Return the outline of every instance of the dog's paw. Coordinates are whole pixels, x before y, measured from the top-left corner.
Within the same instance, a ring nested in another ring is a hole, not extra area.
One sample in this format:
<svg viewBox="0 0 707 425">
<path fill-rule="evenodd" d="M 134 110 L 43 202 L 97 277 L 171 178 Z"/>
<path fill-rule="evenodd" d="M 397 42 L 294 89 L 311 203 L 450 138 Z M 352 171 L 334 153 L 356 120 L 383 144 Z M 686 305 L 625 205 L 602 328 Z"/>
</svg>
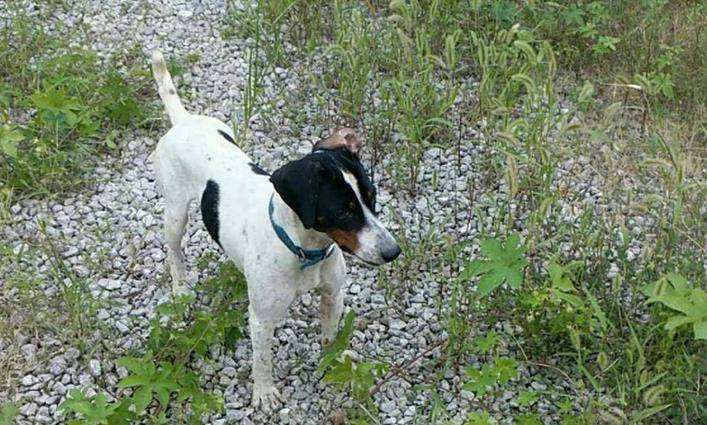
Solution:
<svg viewBox="0 0 707 425">
<path fill-rule="evenodd" d="M 254 408 L 260 408 L 265 411 L 269 411 L 278 405 L 281 400 L 280 392 L 272 385 L 261 385 L 263 386 L 255 385 L 253 391 L 252 404 Z"/>
</svg>

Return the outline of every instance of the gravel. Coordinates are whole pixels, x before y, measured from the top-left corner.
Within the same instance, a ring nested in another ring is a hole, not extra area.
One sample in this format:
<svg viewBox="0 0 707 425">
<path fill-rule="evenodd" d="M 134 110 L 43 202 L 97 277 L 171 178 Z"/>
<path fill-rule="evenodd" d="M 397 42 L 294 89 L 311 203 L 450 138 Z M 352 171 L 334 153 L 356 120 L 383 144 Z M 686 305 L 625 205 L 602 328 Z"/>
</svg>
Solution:
<svg viewBox="0 0 707 425">
<path fill-rule="evenodd" d="M 16 334 L 15 340 L 2 342 L 18 346 L 25 359 L 15 390 L 1 395 L 20 403 L 20 423 L 62 423 L 65 419 L 57 408 L 71 388 L 89 388 L 91 392 L 105 391 L 113 397 L 122 393 L 115 385 L 128 372 L 112 363 L 130 350 L 139 350 L 156 305 L 167 296 L 164 247 L 161 231 L 163 201 L 158 197 L 149 155 L 165 127 L 124 133 L 120 157 L 98 165 L 93 176 L 95 185 L 82 192 L 63 195 L 49 202 L 27 201 L 9 207 L 15 222 L 0 229 L 0 233 L 16 253 L 23 252 L 36 237 L 40 222 L 46 222 L 46 233 L 62 241 L 61 255 L 77 276 L 88 279 L 93 295 L 109 303 L 95 314 L 101 326 L 81 344 Z M 104 56 L 136 45 L 145 53 L 160 47 L 169 59 L 199 52 L 200 57 L 179 82 L 187 109 L 227 121 L 239 107 L 245 85 L 246 66 L 244 48 L 253 40 L 223 39 L 221 34 L 225 13 L 225 2 L 216 0 L 189 1 L 117 0 L 79 3 L 53 17 L 68 26 L 86 25 L 92 48 Z M 250 363 L 250 342 L 246 337 L 233 347 L 213 347 L 209 361 L 195 361 L 204 386 L 224 395 L 225 412 L 204 419 L 206 423 L 320 423 L 330 420 L 339 409 L 353 404 L 340 390 L 321 381 L 317 370 L 319 353 L 318 298 L 306 293 L 293 305 L 283 326 L 277 330 L 274 350 L 276 383 L 286 403 L 270 415 L 250 408 Z M 435 301 L 451 271 L 430 270 L 427 264 L 411 264 L 409 273 L 388 292 L 377 281 L 378 272 L 349 260 L 350 283 L 344 304 L 356 312 L 357 324 L 352 343 L 357 355 L 399 364 L 412 359 L 446 336 Z M 473 238 L 487 223 L 480 223 L 469 213 L 472 202 L 492 214 L 495 196 L 505 196 L 505 185 L 480 191 L 470 201 L 466 180 L 485 180 L 485 171 L 479 159 L 487 148 L 481 141 L 473 146 L 465 146 L 458 172 L 453 151 L 435 148 L 426 152 L 420 179 L 420 193 L 414 198 L 393 190 L 393 174 L 386 158 L 376 171 L 382 217 L 413 246 L 429 234 Z M 265 168 L 270 170 L 309 151 L 312 142 L 328 130 L 327 126 L 311 124 L 320 112 L 312 102 L 304 105 L 304 125 L 278 115 L 278 111 L 289 106 L 288 89 L 307 84 L 295 65 L 292 69 L 277 68 L 266 77 L 263 96 L 268 106 L 252 122 L 253 135 L 245 150 Z M 570 385 L 541 375 L 537 371 L 521 370 L 521 378 L 511 383 L 508 397 L 500 396 L 491 404 L 483 404 L 460 388 L 464 378 L 451 372 L 440 381 L 437 391 L 450 418 L 459 423 L 471 411 L 486 408 L 499 419 L 507 418 L 513 396 L 526 389 L 542 390 Z M 382 387 L 375 397 L 384 424 L 419 422 L 429 410 L 430 398 L 397 377 Z M 205 231 L 194 205 L 185 243 L 187 263 L 196 271 L 196 260 L 208 252 L 227 260 Z M 25 261 L 41 274 L 49 272 L 48 258 L 38 255 Z M 540 396 L 545 422 L 558 420 L 552 403 Z M 563 165 L 558 173 L 588 164 L 588 159 L 577 159 Z M 424 381 L 433 371 L 414 367 L 412 380 Z M 577 188 L 593 200 L 601 198 L 601 192 L 591 187 Z M 566 220 L 577 220 L 578 214 L 567 200 Z M 48 296 L 56 293 L 56 288 L 40 283 Z M 402 279 L 389 268 L 383 272 L 393 279 Z M 400 212 L 402 222 L 395 222 L 390 211 Z M 640 246 L 631 255 L 640 257 Z"/>
</svg>

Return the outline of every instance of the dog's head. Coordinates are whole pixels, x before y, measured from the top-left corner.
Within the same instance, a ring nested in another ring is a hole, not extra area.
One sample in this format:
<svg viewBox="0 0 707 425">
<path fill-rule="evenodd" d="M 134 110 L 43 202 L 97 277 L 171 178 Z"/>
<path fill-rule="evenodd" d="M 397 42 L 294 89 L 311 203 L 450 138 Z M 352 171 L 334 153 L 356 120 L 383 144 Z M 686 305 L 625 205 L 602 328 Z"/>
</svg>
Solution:
<svg viewBox="0 0 707 425">
<path fill-rule="evenodd" d="M 376 191 L 357 156 L 362 143 L 352 129 L 344 128 L 336 131 L 328 138 L 320 141 L 314 146 L 312 153 L 299 160 L 291 162 L 274 172 L 270 180 L 278 193 L 288 206 L 295 211 L 305 228 L 326 233 L 344 250 L 371 264 L 378 265 L 393 261 L 400 253 L 400 248 L 393 237 L 376 216 L 375 210 L 376 200 Z"/>
</svg>

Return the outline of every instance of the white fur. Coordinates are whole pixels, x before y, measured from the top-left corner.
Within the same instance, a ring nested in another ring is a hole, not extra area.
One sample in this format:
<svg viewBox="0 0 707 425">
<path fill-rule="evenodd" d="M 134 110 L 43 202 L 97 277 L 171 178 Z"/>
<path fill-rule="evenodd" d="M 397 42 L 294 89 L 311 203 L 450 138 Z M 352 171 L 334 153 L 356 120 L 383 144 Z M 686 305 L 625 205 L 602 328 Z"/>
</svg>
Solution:
<svg viewBox="0 0 707 425">
<path fill-rule="evenodd" d="M 249 157 L 219 134 L 218 129 L 232 136 L 231 129 L 221 121 L 210 117 L 189 114 L 183 107 L 175 91 L 161 54 L 153 54 L 153 71 L 173 126 L 160 140 L 152 156 L 159 186 L 165 201 L 164 224 L 169 266 L 175 292 L 185 291 L 186 287 L 186 270 L 181 244 L 187 221 L 188 204 L 200 199 L 209 179 L 218 183 L 220 199 L 218 206 L 219 236 L 222 247 L 247 278 L 249 301 L 249 324 L 253 350 L 253 404 L 268 408 L 275 403 L 279 395 L 273 383 L 271 347 L 275 328 L 285 317 L 290 304 L 297 295 L 316 287 L 321 287 L 321 311 L 322 339 L 325 344 L 331 341 L 336 333 L 343 306 L 342 287 L 345 281 L 345 261 L 340 249 L 335 247 L 331 256 L 318 264 L 301 271 L 299 261 L 276 236 L 269 221 L 268 206 L 270 198 L 274 193 L 274 217 L 296 243 L 307 249 L 327 248 L 333 241 L 325 234 L 305 229 L 297 216 L 281 199 L 266 176 L 256 174 L 251 170 Z"/>
</svg>

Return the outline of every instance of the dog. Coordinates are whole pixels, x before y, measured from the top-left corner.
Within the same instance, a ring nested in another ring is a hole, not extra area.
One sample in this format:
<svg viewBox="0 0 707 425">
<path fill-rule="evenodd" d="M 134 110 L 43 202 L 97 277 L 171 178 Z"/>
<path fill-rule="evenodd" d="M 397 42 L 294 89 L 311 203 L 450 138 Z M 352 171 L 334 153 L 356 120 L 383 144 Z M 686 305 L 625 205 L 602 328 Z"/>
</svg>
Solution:
<svg viewBox="0 0 707 425">
<path fill-rule="evenodd" d="M 165 202 L 164 217 L 164 232 L 173 293 L 186 292 L 186 270 L 181 244 L 188 217 L 188 206 L 193 200 L 200 199 L 202 219 L 209 234 L 243 273 L 247 281 L 249 302 L 248 317 L 253 355 L 252 373 L 253 381 L 252 405 L 269 410 L 280 398 L 272 377 L 271 345 L 276 327 L 285 317 L 289 306 L 297 295 L 316 287 L 321 289 L 322 346 L 328 345 L 335 336 L 343 307 L 342 288 L 345 282 L 345 260 L 342 251 L 352 255 L 370 265 L 380 265 L 393 261 L 402 251 L 394 238 L 375 214 L 376 191 L 357 156 L 363 144 L 353 129 L 341 128 L 315 144 L 310 154 L 286 164 L 270 175 L 255 164 L 236 145 L 231 128 L 218 119 L 188 113 L 181 102 L 160 51 L 152 53 L 152 66 L 159 93 L 172 125 L 171 129 L 161 138 L 151 156 L 158 185 Z"/>
</svg>

